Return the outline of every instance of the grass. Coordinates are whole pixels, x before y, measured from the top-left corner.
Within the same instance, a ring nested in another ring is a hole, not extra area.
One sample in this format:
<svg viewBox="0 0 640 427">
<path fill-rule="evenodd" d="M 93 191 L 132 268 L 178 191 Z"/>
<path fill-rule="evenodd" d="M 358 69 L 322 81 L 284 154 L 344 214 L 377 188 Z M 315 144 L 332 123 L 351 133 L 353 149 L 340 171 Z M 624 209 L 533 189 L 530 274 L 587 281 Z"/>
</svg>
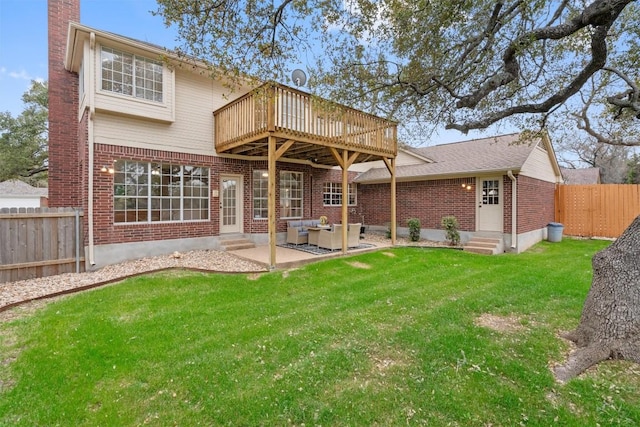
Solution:
<svg viewBox="0 0 640 427">
<path fill-rule="evenodd" d="M 607 242 L 565 239 L 560 243 L 541 243 L 525 254 L 488 257 L 444 249 L 399 248 L 320 262 L 297 269 L 254 276 L 172 272 L 129 279 L 121 283 L 57 300 L 19 320 L 1 323 L 0 425 L 32 426 L 37 425 L 309 425 L 551 426 L 639 425 L 640 421 L 640 369 L 626 362 L 605 363 L 563 386 L 555 382 L 548 366 L 563 359 L 569 347 L 556 333 L 576 326 L 591 279 L 590 257 Z M 492 315 L 493 327 L 478 325 L 478 319 Z"/>
</svg>

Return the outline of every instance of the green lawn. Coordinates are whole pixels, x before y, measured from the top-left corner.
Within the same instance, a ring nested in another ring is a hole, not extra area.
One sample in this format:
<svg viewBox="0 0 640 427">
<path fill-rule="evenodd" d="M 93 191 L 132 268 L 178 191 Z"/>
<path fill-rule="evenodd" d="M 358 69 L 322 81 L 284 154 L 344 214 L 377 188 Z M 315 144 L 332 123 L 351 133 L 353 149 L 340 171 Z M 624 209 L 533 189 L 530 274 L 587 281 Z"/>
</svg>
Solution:
<svg viewBox="0 0 640 427">
<path fill-rule="evenodd" d="M 57 300 L 25 318 L 0 324 L 0 425 L 22 426 L 227 425 L 367 426 L 372 425 L 487 426 L 600 426 L 640 424 L 640 367 L 624 362 L 606 363 L 565 385 L 555 383 L 548 366 L 563 359 L 568 347 L 556 334 L 576 326 L 591 279 L 591 256 L 607 242 L 565 239 L 560 243 L 542 243 L 521 255 L 481 256 L 448 249 L 398 248 L 320 262 L 297 269 L 259 275 L 226 275 L 174 272 L 134 278 L 121 283 Z M 494 320 L 495 327 L 478 325 L 478 319 Z"/>
</svg>

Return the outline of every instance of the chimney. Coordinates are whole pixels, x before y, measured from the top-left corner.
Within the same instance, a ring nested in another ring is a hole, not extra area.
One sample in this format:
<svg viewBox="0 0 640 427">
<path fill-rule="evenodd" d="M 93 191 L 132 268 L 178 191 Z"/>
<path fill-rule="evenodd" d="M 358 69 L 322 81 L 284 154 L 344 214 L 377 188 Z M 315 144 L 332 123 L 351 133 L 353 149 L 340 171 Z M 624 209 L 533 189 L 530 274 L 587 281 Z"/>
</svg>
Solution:
<svg viewBox="0 0 640 427">
<path fill-rule="evenodd" d="M 81 198 L 83 181 L 81 173 L 84 162 L 85 143 L 81 139 L 79 134 L 78 117 L 79 100 L 78 89 L 79 82 L 77 74 L 67 71 L 64 67 L 64 61 L 68 28 L 71 21 L 80 22 L 80 0 L 48 0 L 48 56 L 49 120 L 49 169 L 48 173 L 49 187 L 49 207 L 83 207 Z"/>
</svg>

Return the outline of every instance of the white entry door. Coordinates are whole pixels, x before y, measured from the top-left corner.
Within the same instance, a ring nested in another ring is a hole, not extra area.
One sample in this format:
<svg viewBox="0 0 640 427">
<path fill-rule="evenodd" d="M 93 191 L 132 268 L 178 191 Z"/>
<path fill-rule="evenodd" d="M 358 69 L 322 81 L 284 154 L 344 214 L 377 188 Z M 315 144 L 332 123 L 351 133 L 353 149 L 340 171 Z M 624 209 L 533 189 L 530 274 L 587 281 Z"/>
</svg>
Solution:
<svg viewBox="0 0 640 427">
<path fill-rule="evenodd" d="M 230 176 L 222 175 L 220 179 L 220 234 L 231 233 L 238 233 L 242 232 L 242 208 L 241 204 L 243 199 L 242 194 L 242 177 L 238 176 Z"/>
<path fill-rule="evenodd" d="M 477 195 L 477 219 L 478 217 L 477 226 L 478 231 L 484 231 L 503 232 L 503 190 L 502 177 L 492 177 L 488 178 L 478 178 Z"/>
</svg>

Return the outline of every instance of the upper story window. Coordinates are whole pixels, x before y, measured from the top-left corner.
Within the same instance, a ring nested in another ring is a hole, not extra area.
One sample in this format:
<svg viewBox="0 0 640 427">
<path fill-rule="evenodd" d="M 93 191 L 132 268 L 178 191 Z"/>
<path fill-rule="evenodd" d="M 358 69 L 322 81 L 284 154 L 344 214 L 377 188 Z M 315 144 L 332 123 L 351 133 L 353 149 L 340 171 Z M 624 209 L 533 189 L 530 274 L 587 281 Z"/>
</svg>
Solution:
<svg viewBox="0 0 640 427">
<path fill-rule="evenodd" d="M 101 47 L 101 86 L 102 90 L 108 91 L 151 101 L 158 102 L 163 102 L 163 63 L 107 47 Z"/>
</svg>

